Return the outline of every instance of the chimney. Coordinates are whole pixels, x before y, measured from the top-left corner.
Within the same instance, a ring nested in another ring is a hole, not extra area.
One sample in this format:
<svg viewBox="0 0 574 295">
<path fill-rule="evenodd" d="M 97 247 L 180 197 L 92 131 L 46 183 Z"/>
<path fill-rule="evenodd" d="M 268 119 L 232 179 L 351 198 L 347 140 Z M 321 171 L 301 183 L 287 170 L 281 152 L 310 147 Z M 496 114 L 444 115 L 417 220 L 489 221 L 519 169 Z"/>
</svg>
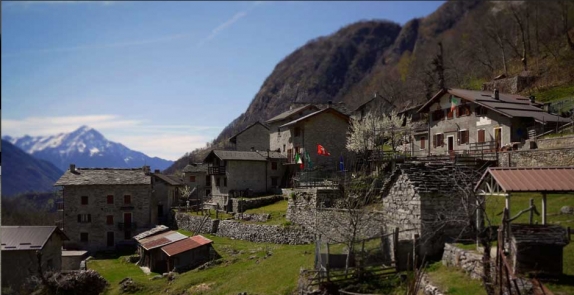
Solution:
<svg viewBox="0 0 574 295">
<path fill-rule="evenodd" d="M 150 166 L 144 165 L 143 168 L 143 172 L 147 175 L 149 175 L 151 171 Z"/>
<path fill-rule="evenodd" d="M 160 170 L 159 169 L 155 169 L 154 172 L 156 174 L 160 174 Z"/>
<path fill-rule="evenodd" d="M 499 95 L 499 90 L 495 88 L 494 91 L 493 98 L 496 100 L 500 100 Z"/>
<path fill-rule="evenodd" d="M 532 104 L 536 103 L 535 102 L 535 97 L 536 96 L 533 95 L 529 96 L 529 97 L 531 105 Z"/>
<path fill-rule="evenodd" d="M 76 171 L 76 165 L 74 164 L 70 164 L 70 169 L 69 167 L 70 172 L 75 173 Z"/>
</svg>

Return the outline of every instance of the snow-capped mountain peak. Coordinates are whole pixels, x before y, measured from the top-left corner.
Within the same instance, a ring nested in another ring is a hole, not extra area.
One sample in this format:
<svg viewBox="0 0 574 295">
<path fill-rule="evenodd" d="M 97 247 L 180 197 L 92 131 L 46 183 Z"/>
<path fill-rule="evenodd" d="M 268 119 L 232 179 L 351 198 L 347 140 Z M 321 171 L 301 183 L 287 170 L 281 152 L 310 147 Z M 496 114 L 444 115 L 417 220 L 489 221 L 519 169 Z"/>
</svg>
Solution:
<svg viewBox="0 0 574 295">
<path fill-rule="evenodd" d="M 107 140 L 100 132 L 88 126 L 84 125 L 74 131 L 50 136 L 39 136 L 33 137 L 26 135 L 19 138 L 14 138 L 7 135 L 3 138 L 28 153 L 37 157 L 51 162 L 64 171 L 73 163 L 80 167 L 106 167 L 127 168 L 140 167 L 146 164 L 152 166 L 152 169 L 165 169 L 173 162 L 157 158 L 151 158 L 141 152 L 133 151 L 121 144 Z"/>
</svg>

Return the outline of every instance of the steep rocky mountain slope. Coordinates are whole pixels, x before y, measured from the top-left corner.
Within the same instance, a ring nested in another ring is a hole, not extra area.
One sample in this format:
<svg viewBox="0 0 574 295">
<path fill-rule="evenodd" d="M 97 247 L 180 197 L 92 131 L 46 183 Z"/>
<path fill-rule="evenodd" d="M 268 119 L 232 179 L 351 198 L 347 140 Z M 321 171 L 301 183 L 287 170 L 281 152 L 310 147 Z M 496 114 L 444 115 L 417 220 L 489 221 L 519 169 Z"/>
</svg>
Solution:
<svg viewBox="0 0 574 295">
<path fill-rule="evenodd" d="M 523 73 L 543 77 L 536 87 L 546 87 L 574 80 L 573 59 L 574 45 L 568 47 L 572 38 L 565 36 L 573 35 L 574 3 L 553 1 L 545 5 L 535 1 L 507 2 L 472 1 L 448 1 L 428 16 L 411 20 L 402 26 L 388 21 L 364 21 L 351 24 L 330 35 L 312 40 L 284 58 L 267 78 L 244 113 L 230 123 L 213 142 L 210 148 L 225 148 L 227 139 L 253 122 L 270 118 L 288 109 L 289 105 L 294 102 L 325 103 L 329 101 L 345 103 L 350 110 L 371 99 L 375 91 L 390 100 L 399 108 L 411 106 L 425 101 L 438 90 L 439 85 L 434 61 L 439 52 L 438 42 L 442 42 L 443 52 L 444 79 L 447 87 L 479 88 L 485 82 L 500 74 L 515 75 Z M 191 156 L 194 161 L 201 160 L 207 149 L 201 149 L 185 155 L 165 171 L 173 172 L 185 166 Z M 524 55 L 530 60 L 529 67 L 524 65 Z M 561 17 L 562 22 L 555 21 Z"/>
<path fill-rule="evenodd" d="M 18 138 L 14 138 L 7 136 L 3 138 L 33 156 L 50 162 L 63 171 L 67 170 L 70 164 L 75 164 L 79 167 L 99 167 L 128 168 L 141 167 L 148 164 L 153 169 L 164 169 L 171 165 L 172 161 L 162 159 L 155 157 L 150 157 L 140 152 L 132 150 L 119 143 L 113 142 L 108 140 L 100 133 L 96 130 L 87 126 L 83 126 L 78 129 L 70 133 L 63 133 L 51 136 L 42 136 L 36 137 L 26 136 Z"/>
<path fill-rule="evenodd" d="M 53 184 L 60 178 L 63 172 L 50 162 L 34 158 L 9 142 L 2 139 L 2 168 L 3 172 L 2 179 L 2 198 L 15 196 L 15 195 L 27 192 L 48 192 L 54 190 Z"/>
</svg>

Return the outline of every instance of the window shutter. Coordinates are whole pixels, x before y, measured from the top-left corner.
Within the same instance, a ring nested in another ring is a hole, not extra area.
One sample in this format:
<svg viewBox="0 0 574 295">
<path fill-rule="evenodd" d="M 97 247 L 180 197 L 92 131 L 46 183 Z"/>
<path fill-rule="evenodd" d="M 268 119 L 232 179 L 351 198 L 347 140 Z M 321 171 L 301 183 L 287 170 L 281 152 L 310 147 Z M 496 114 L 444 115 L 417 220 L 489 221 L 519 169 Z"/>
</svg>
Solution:
<svg viewBox="0 0 574 295">
<path fill-rule="evenodd" d="M 467 131 L 469 130 L 465 131 L 465 143 L 467 143 L 468 145 L 469 141 L 469 131 Z"/>
<path fill-rule="evenodd" d="M 441 134 L 440 137 L 440 143 L 441 147 L 444 147 L 444 134 Z"/>
<path fill-rule="evenodd" d="M 79 213 L 77 216 L 77 221 L 80 222 L 81 222 L 81 216 Z"/>
</svg>

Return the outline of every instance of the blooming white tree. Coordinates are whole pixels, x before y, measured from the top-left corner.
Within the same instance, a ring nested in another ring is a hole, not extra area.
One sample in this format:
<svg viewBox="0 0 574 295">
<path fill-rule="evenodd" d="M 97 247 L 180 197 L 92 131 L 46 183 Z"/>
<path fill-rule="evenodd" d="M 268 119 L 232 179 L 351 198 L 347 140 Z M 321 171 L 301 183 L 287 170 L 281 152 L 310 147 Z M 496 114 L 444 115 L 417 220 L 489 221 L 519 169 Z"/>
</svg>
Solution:
<svg viewBox="0 0 574 295">
<path fill-rule="evenodd" d="M 348 150 L 359 153 L 364 153 L 368 151 L 374 150 L 382 145 L 387 145 L 391 146 L 393 151 L 396 151 L 399 143 L 408 139 L 410 128 L 411 118 L 404 115 L 400 115 L 394 110 L 388 115 L 380 115 L 370 112 L 360 120 L 352 118 L 350 124 L 346 146 Z M 406 123 L 404 127 L 402 123 Z"/>
</svg>

